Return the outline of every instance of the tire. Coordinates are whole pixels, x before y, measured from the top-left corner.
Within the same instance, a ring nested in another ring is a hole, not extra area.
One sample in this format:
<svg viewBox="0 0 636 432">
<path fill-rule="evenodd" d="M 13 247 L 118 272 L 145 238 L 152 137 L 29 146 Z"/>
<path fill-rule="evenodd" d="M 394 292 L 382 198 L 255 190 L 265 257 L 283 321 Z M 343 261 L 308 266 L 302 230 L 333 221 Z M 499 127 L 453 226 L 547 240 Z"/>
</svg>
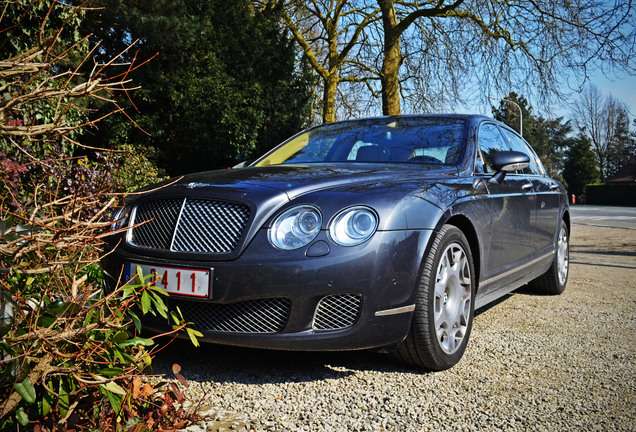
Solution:
<svg viewBox="0 0 636 432">
<path fill-rule="evenodd" d="M 560 224 L 556 250 L 554 259 L 548 271 L 536 279 L 530 282 L 530 287 L 536 291 L 551 295 L 559 295 L 564 291 L 567 283 L 569 272 L 569 233 L 566 223 L 562 220 Z"/>
<path fill-rule="evenodd" d="M 459 362 L 466 348 L 472 326 L 474 311 L 475 281 L 473 260 L 469 243 L 460 229 L 450 225 L 444 225 L 435 238 L 428 254 L 425 258 L 415 300 L 416 305 L 410 330 L 405 340 L 391 352 L 392 357 L 397 360 L 414 366 L 438 371 L 447 369 Z"/>
</svg>

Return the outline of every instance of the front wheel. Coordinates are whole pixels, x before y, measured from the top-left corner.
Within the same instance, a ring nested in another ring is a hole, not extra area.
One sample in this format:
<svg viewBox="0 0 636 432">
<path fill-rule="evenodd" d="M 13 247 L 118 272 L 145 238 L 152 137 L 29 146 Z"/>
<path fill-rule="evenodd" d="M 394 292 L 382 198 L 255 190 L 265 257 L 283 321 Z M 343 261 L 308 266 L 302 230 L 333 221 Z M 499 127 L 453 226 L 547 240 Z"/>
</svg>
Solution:
<svg viewBox="0 0 636 432">
<path fill-rule="evenodd" d="M 473 321 L 475 288 L 474 267 L 469 243 L 460 229 L 450 225 L 444 225 L 437 235 L 425 260 L 416 296 L 416 306 L 410 330 L 406 338 L 392 353 L 393 357 L 403 362 L 432 370 L 445 370 L 459 362 L 467 345 Z"/>
<path fill-rule="evenodd" d="M 565 289 L 567 283 L 569 272 L 569 233 L 566 223 L 562 220 L 560 224 L 555 255 L 551 266 L 548 271 L 536 279 L 530 282 L 530 286 L 537 291 L 547 294 L 556 295 L 561 294 Z"/>
</svg>

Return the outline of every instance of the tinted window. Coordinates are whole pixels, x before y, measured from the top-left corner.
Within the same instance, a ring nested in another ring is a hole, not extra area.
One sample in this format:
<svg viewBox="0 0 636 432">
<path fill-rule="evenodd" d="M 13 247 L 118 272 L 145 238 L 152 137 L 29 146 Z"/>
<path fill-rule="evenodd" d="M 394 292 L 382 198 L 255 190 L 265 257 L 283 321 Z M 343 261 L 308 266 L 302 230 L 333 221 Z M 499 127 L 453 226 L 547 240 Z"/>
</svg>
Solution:
<svg viewBox="0 0 636 432">
<path fill-rule="evenodd" d="M 277 164 L 335 162 L 391 162 L 431 164 L 453 166 L 459 163 L 464 150 L 465 121 L 461 119 L 438 117 L 407 117 L 399 118 L 368 119 L 359 121 L 327 124 L 298 135 L 277 148 L 255 165 L 260 166 Z"/>
<path fill-rule="evenodd" d="M 503 128 L 503 133 L 509 141 L 512 149 L 515 151 L 521 152 L 528 155 L 530 158 L 530 162 L 529 166 L 525 169 L 518 172 L 518 173 L 534 175 L 532 174 L 538 174 L 541 172 L 537 164 L 534 153 L 525 142 L 525 141 L 515 134 Z"/>
<path fill-rule="evenodd" d="M 478 141 L 479 152 L 477 158 L 475 169 L 475 173 L 494 173 L 492 166 L 492 159 L 497 152 L 510 150 L 509 146 L 502 136 L 498 128 L 495 124 L 487 123 L 480 126 Z"/>
</svg>

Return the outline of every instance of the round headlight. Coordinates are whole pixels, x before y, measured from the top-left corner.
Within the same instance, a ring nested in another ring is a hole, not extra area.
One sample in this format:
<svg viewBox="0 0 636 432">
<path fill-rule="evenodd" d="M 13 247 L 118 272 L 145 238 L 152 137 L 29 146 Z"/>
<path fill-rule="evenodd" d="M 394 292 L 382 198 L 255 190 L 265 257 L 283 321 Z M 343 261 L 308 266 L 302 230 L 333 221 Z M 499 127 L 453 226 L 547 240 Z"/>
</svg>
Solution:
<svg viewBox="0 0 636 432">
<path fill-rule="evenodd" d="M 374 234 L 378 226 L 378 218 L 375 212 L 366 207 L 352 207 L 341 212 L 334 218 L 330 225 L 329 229 L 331 237 L 336 243 L 345 246 L 354 246 L 363 243 Z"/>
<path fill-rule="evenodd" d="M 270 243 L 279 249 L 288 250 L 297 249 L 306 245 L 316 237 L 320 230 L 322 223 L 322 217 L 320 213 L 316 208 L 309 206 L 299 206 L 290 209 L 283 213 L 275 220 L 270 229 L 268 235 Z"/>
</svg>

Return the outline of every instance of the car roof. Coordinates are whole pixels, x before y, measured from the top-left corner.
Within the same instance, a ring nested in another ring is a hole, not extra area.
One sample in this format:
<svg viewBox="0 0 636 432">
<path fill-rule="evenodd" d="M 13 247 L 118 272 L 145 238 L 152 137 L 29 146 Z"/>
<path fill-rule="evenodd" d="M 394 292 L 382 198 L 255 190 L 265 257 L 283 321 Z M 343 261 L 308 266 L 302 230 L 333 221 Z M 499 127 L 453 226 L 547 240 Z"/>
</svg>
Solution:
<svg viewBox="0 0 636 432">
<path fill-rule="evenodd" d="M 469 121 L 472 123 L 477 123 L 483 121 L 498 121 L 493 118 L 480 114 L 468 114 L 446 113 L 426 113 L 424 114 L 402 114 L 398 115 L 376 116 L 364 117 L 349 119 L 328 123 L 324 123 L 310 127 L 309 129 L 329 124 L 333 125 L 360 122 L 366 121 L 411 118 L 441 118 L 464 119 Z"/>
</svg>

